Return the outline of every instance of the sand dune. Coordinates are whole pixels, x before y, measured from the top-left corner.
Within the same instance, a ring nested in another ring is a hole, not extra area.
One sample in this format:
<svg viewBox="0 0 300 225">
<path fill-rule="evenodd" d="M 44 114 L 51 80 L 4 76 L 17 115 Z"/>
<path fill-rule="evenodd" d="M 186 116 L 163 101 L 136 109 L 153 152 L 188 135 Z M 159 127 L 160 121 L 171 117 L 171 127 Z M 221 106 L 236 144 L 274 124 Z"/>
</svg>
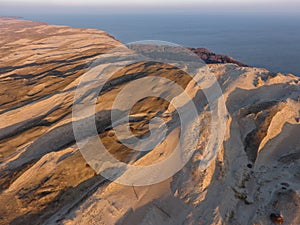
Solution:
<svg viewBox="0 0 300 225">
<path fill-rule="evenodd" d="M 95 105 L 97 134 L 90 139 L 100 139 L 112 156 L 126 164 L 144 166 L 160 162 L 171 156 L 180 134 L 180 124 L 176 123 L 176 114 L 169 102 L 153 95 L 136 103 L 130 112 L 130 129 L 136 137 L 147 137 L 149 130 L 149 121 L 158 116 L 171 128 L 163 142 L 156 143 L 151 152 L 137 152 L 122 144 L 118 137 L 131 143 L 127 135 L 119 137 L 111 126 L 110 115 L 113 110 L 121 117 L 125 110 L 121 107 L 113 108 L 114 99 L 130 82 L 161 78 L 170 80 L 192 95 L 197 104 L 198 116 L 190 122 L 198 127 L 197 148 L 184 168 L 173 176 L 159 183 L 146 186 L 126 186 L 107 180 L 89 165 L 80 152 L 73 133 L 73 123 L 84 124 L 91 115 L 86 113 L 72 121 L 72 108 L 77 86 L 93 61 L 122 44 L 103 31 L 56 26 L 14 19 L 0 18 L 0 86 L 0 224 L 122 224 L 126 225 L 155 224 L 235 224 L 273 224 L 270 218 L 271 213 L 279 213 L 284 217 L 284 224 L 300 224 L 300 149 L 299 145 L 300 119 L 300 79 L 294 75 L 275 74 L 265 69 L 246 67 L 232 63 L 208 64 L 207 67 L 216 78 L 224 95 L 215 97 L 217 102 L 222 96 L 227 107 L 224 136 L 215 156 L 209 159 L 205 170 L 200 166 L 206 155 L 205 150 L 212 132 L 212 111 L 201 89 L 195 87 L 195 81 L 180 69 L 154 62 L 139 62 L 124 67 L 113 75 Z M 97 83 L 92 82 L 81 87 L 83 94 L 76 104 L 97 94 Z M 177 90 L 163 82 L 150 88 L 167 96 L 178 96 Z M 145 86 L 132 90 L 132 95 L 138 95 L 145 91 Z M 120 122 L 115 127 L 120 131 L 125 131 L 124 123 Z M 161 128 L 156 124 L 152 124 L 156 129 Z"/>
</svg>

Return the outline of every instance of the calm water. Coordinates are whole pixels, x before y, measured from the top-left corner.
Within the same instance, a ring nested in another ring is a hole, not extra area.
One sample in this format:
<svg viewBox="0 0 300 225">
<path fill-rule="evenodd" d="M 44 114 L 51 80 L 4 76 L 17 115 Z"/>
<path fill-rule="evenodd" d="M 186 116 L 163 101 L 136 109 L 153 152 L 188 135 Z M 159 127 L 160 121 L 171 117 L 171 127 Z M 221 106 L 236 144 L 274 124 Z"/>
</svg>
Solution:
<svg viewBox="0 0 300 225">
<path fill-rule="evenodd" d="M 124 43 L 148 39 L 162 40 L 176 43 L 184 46 L 195 47 L 205 47 L 217 53 L 226 54 L 231 56 L 249 65 L 267 68 L 275 72 L 292 73 L 300 76 L 300 16 L 281 16 L 251 15 L 155 15 L 75 15 L 23 15 L 24 18 L 39 21 L 47 22 L 52 24 L 67 25 L 75 27 L 95 28 L 105 30 Z"/>
</svg>

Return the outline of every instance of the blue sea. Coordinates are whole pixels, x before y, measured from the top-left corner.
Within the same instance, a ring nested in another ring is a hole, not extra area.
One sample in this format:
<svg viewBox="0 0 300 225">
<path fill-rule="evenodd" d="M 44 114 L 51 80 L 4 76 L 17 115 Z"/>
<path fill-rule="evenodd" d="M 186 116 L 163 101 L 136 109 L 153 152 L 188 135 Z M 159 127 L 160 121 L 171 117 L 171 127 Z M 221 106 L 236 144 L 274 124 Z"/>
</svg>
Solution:
<svg viewBox="0 0 300 225">
<path fill-rule="evenodd" d="M 131 15 L 43 15 L 36 15 L 23 15 L 23 18 L 38 21 L 47 22 L 51 24 L 63 25 L 67 25 L 75 27 L 94 28 L 107 31 L 117 39 L 125 43 L 143 40 L 161 40 L 175 43 L 183 46 L 192 47 L 204 47 L 209 49 L 216 53 L 229 55 L 240 61 L 252 66 L 263 67 L 276 72 L 300 74 L 300 16 L 295 15 L 291 16 L 287 15 L 246 15 L 238 14 L 230 15 L 210 14 L 188 15 Z"/>
</svg>

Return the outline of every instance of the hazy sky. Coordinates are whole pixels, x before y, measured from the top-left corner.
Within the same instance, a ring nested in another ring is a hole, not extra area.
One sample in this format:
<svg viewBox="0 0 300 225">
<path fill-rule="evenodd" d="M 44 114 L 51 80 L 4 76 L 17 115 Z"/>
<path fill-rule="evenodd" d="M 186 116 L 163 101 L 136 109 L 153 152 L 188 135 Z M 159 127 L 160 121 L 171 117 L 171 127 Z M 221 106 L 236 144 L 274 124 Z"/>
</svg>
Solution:
<svg viewBox="0 0 300 225">
<path fill-rule="evenodd" d="M 29 3 L 27 2 L 36 3 L 43 3 L 48 4 L 46 3 L 73 4 L 83 4 L 83 5 L 91 3 L 100 5 L 107 4 L 140 4 L 138 5 L 147 4 L 177 4 L 179 5 L 188 3 L 191 4 L 197 4 L 201 3 L 210 4 L 217 4 L 232 3 L 236 4 L 253 3 L 257 4 L 258 3 L 266 3 L 268 2 L 274 4 L 280 3 L 280 2 L 285 4 L 294 3 L 298 2 L 298 0 L 284 0 L 286 1 L 280 0 L 143 0 L 145 1 L 139 0 L 50 0 L 46 1 L 38 0 L 1 0 L 0 2 L 23 2 Z"/>
<path fill-rule="evenodd" d="M 294 13 L 300 12 L 300 0 L 143 0 L 65 0 L 50 0 L 46 1 L 40 0 L 0 0 L 0 14 L 17 13 L 21 12 L 24 13 L 28 12 L 35 13 L 45 13 L 50 12 L 54 13 L 63 12 L 67 13 L 78 12 L 84 12 L 119 13 L 140 13 L 163 12 L 179 12 L 188 13 L 205 11 L 212 12 L 220 12 L 224 11 L 233 12 L 237 11 L 248 12 L 259 12 Z"/>
</svg>

